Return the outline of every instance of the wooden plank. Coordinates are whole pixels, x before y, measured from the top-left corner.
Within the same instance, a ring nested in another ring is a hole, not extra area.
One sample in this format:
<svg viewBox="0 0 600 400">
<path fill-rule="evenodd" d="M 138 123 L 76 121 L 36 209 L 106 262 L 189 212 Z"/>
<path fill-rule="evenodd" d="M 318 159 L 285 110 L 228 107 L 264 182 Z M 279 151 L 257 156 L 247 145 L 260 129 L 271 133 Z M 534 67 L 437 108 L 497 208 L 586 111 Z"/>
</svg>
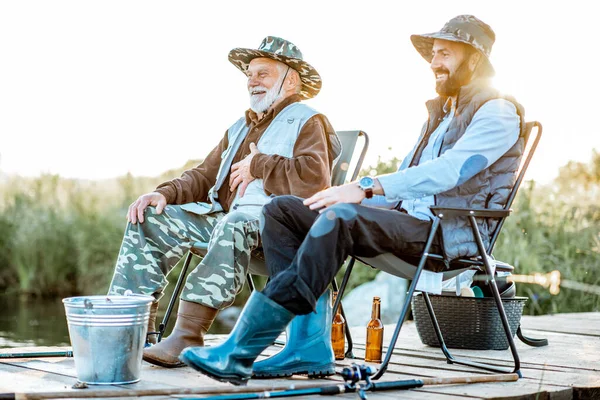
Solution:
<svg viewBox="0 0 600 400">
<path fill-rule="evenodd" d="M 598 370 L 598 362 L 571 367 L 549 364 L 522 362 L 521 370 L 525 378 L 534 379 L 544 379 L 549 382 L 560 385 L 572 385 L 578 387 L 600 387 L 600 374 Z M 450 373 L 460 375 L 461 371 L 477 371 L 482 374 L 486 372 L 470 367 L 462 366 L 455 364 L 447 364 L 445 358 L 438 349 L 434 357 L 417 351 L 411 352 L 406 351 L 400 352 L 396 351 L 392 357 L 389 371 L 399 371 L 425 376 L 435 375 L 446 376 Z M 478 359 L 478 361 L 489 361 L 493 364 L 508 366 L 512 363 L 490 359 Z M 361 356 L 365 353 L 358 347 L 355 354 Z M 418 368 L 424 368 L 425 372 L 419 373 Z"/>
<path fill-rule="evenodd" d="M 38 370 L 2 363 L 0 366 L 0 391 L 8 393 L 23 392 L 28 392 L 67 391 L 72 389 L 72 385 L 76 382 L 71 377 L 47 372 L 42 370 Z M 98 390 L 116 389 L 114 386 L 98 386 Z"/>
<path fill-rule="evenodd" d="M 21 368 L 6 364 L 0 364 L 0 391 L 12 393 L 25 390 L 29 391 L 66 390 L 74 383 L 70 378 L 59 375 L 49 374 L 44 371 L 31 370 L 26 368 Z"/>
<path fill-rule="evenodd" d="M 600 312 L 592 313 L 580 313 L 558 314 L 539 316 L 523 316 L 521 323 L 524 329 L 531 330 L 569 334 L 600 337 Z"/>
<path fill-rule="evenodd" d="M 391 392 L 368 392 L 368 398 L 376 400 L 379 399 L 384 400 L 389 400 L 393 399 L 396 400 L 400 398 L 402 399 L 415 400 L 452 400 L 465 399 L 465 397 L 461 395 L 447 394 L 441 393 L 429 392 L 418 389 L 411 390 Z M 355 400 L 357 397 L 355 393 L 354 398 Z"/>
<path fill-rule="evenodd" d="M 50 373 L 61 378 L 64 383 L 65 379 L 70 384 L 73 382 L 67 374 L 73 372 L 72 360 L 66 360 L 69 364 L 61 363 L 47 363 L 40 360 L 34 360 L 28 361 L 20 367 L 13 367 L 32 373 L 46 372 L 39 370 L 44 369 L 54 371 Z M 177 374 L 182 375 L 198 375 L 199 378 L 206 381 L 200 383 L 198 379 L 186 379 L 182 382 L 177 382 L 184 387 L 196 387 L 207 382 L 211 387 L 220 384 L 188 368 L 174 369 L 151 368 L 156 370 L 164 382 L 174 383 L 173 379 Z M 146 377 L 146 379 L 139 383 L 130 385 L 118 385 L 124 389 L 131 389 L 142 388 L 147 389 L 163 387 L 165 385 L 155 385 L 151 377 Z M 42 383 L 41 389 L 32 388 L 27 392 L 44 391 L 48 391 L 48 387 Z M 437 394 L 434 398 L 445 399 L 451 399 L 456 397 L 443 394 Z M 249 385 L 264 385 L 266 380 L 252 380 Z M 111 388 L 115 388 L 115 386 L 91 386 L 94 390 Z M 384 394 L 377 393 L 376 397 L 370 396 L 372 398 L 394 398 Z M 52 388 L 52 390 L 63 390 L 68 389 L 66 386 L 59 388 Z M 281 382 L 289 385 L 291 380 L 280 380 Z M 306 378 L 296 378 L 296 381 L 306 381 Z M 277 384 L 272 380 L 268 380 L 269 385 Z M 227 384 L 220 383 L 226 390 Z M 7 391 L 19 391 L 18 389 L 12 390 L 4 389 Z M 411 394 L 408 398 L 414 398 Z M 351 398 L 355 398 L 354 394 Z"/>
<path fill-rule="evenodd" d="M 429 398 L 429 393 L 446 394 L 456 395 L 469 398 L 496 399 L 508 399 L 531 400 L 547 399 L 558 400 L 571 400 L 573 397 L 573 389 L 569 387 L 560 387 L 549 385 L 540 385 L 522 380 L 516 382 L 497 384 L 499 383 L 486 383 L 467 385 L 451 385 L 430 387 L 419 389 L 415 389 L 415 392 L 423 392 L 424 396 L 421 398 Z"/>
<path fill-rule="evenodd" d="M 382 379 L 386 380 L 409 379 L 413 377 L 421 378 L 434 377 L 467 376 L 477 374 L 484 374 L 489 373 L 480 369 L 454 364 L 446 364 L 444 357 L 433 361 L 428 358 L 401 356 L 393 354 L 388 370 L 384 375 Z M 547 384 L 562 386 L 572 386 L 582 388 L 600 387 L 600 376 L 597 372 L 559 367 L 535 368 L 530 368 L 523 366 L 521 370 L 524 379 L 537 382 L 541 381 Z M 362 361 L 360 360 L 345 360 L 339 363 L 340 366 L 347 366 L 353 361 Z M 357 349 L 356 354 L 361 357 L 364 356 L 364 350 Z"/>
<path fill-rule="evenodd" d="M 465 400 L 464 396 L 460 395 L 437 393 L 412 390 L 406 390 L 407 391 L 371 392 L 367 392 L 368 398 L 370 400 L 396 400 L 400 399 L 415 400 L 461 400 L 459 399 Z M 336 399 L 351 399 L 355 400 L 359 397 L 357 393 L 349 393 L 341 395 L 337 395 L 330 397 Z M 302 399 L 323 399 L 325 396 L 317 395 L 302 397 Z"/>
<path fill-rule="evenodd" d="M 523 378 L 517 382 L 462 385 L 429 386 L 407 391 L 381 392 L 369 392 L 369 399 L 389 399 L 393 398 L 455 400 L 461 398 L 508 398 L 517 399 L 549 398 L 553 399 L 572 398 L 575 394 L 579 398 L 591 398 L 600 392 L 600 337 L 597 333 L 600 320 L 600 313 L 584 313 L 524 318 L 524 323 L 531 328 L 524 333 L 534 336 L 547 337 L 550 341 L 550 346 L 535 349 L 516 341 L 521 357 Z M 408 321 L 403 328 L 388 370 L 381 381 L 434 377 L 457 377 L 486 373 L 478 369 L 447 363 L 440 349 L 424 346 L 418 337 L 414 323 Z M 24 391 L 62 391 L 68 389 L 76 380 L 73 358 L 44 358 L 0 359 L 0 390 L 9 392 Z M 151 365 L 143 362 L 141 374 L 142 382 L 130 385 L 93 386 L 94 390 L 105 388 L 125 390 L 129 389 L 222 387 L 224 392 L 231 385 L 215 381 L 189 368 L 167 369 Z M 480 351 L 452 349 L 454 356 L 468 356 L 498 365 L 509 365 L 509 351 Z M 288 385 L 294 382 L 307 382 L 307 377 L 295 376 L 291 379 L 263 380 L 250 380 L 249 386 L 278 384 Z M 354 328 L 355 355 L 364 356 L 364 328 Z M 226 339 L 225 335 L 207 335 L 206 345 L 214 346 Z M 4 352 L 47 351 L 57 351 L 61 348 L 27 348 L 23 349 L 4 349 Z M 341 381 L 338 376 L 309 381 L 332 384 Z M 385 329 L 384 343 L 388 344 L 395 326 L 389 325 Z M 278 352 L 282 346 L 271 346 L 263 353 L 263 357 Z M 354 362 L 364 362 L 360 359 L 337 362 L 337 370 Z M 335 398 L 356 398 L 356 394 L 345 394 Z M 175 397 L 156 396 L 145 400 Z M 312 396 L 304 398 L 321 398 L 324 396 Z"/>
<path fill-rule="evenodd" d="M 543 336 L 549 339 L 550 345 L 543 347 L 530 347 L 515 338 L 515 341 L 522 364 L 554 365 L 567 366 L 574 368 L 588 368 L 594 371 L 600 371 L 597 361 L 600 360 L 600 337 L 563 334 L 551 332 L 545 332 Z M 427 355 L 438 358 L 443 356 L 440 349 L 423 345 L 418 337 L 415 324 L 411 321 L 407 321 L 402 329 L 394 351 L 409 354 Z M 459 357 L 470 357 L 483 361 L 487 360 L 507 366 L 512 359 L 508 351 L 480 350 L 450 349 L 453 355 Z M 353 330 L 353 338 L 357 343 L 358 348 L 364 341 L 364 335 L 361 330 Z M 394 327 L 386 325 L 384 333 L 384 345 L 388 346 Z M 538 333 L 525 331 L 525 334 L 542 336 Z"/>
<path fill-rule="evenodd" d="M 570 350 L 576 345 L 573 343 L 563 343 L 557 346 L 565 354 L 556 354 L 556 349 L 550 346 L 543 348 L 534 349 L 530 348 L 519 350 L 522 367 L 542 369 L 552 367 L 569 368 L 583 372 L 588 371 L 594 373 L 598 373 L 600 367 L 595 360 L 600 360 L 600 346 L 596 346 L 595 342 L 580 343 L 578 347 L 583 347 L 582 356 L 576 357 L 579 353 L 578 350 L 574 352 Z M 482 361 L 501 366 L 511 366 L 513 362 L 508 351 L 499 352 L 495 351 L 473 351 L 467 350 L 451 349 L 452 354 L 456 356 L 466 357 L 470 357 L 477 361 Z M 395 348 L 393 357 L 415 357 L 445 363 L 445 357 L 439 348 L 424 347 L 419 349 L 405 349 Z M 361 344 L 357 344 L 354 351 L 355 355 L 361 354 L 365 347 Z M 528 354 L 527 350 L 531 350 L 532 354 Z"/>
</svg>

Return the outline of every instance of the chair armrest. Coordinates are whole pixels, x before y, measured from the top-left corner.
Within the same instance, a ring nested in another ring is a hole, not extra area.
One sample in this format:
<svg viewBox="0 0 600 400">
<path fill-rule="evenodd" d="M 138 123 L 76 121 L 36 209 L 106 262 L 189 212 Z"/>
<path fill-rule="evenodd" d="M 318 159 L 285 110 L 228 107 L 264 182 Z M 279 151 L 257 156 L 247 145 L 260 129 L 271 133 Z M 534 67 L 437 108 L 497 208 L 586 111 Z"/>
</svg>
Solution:
<svg viewBox="0 0 600 400">
<path fill-rule="evenodd" d="M 452 217 L 469 216 L 480 217 L 497 218 L 501 218 L 509 216 L 512 210 L 500 210 L 480 209 L 464 208 L 446 207 L 442 207 L 432 206 L 430 208 L 434 215 L 438 216 L 442 213 L 444 217 Z"/>
<path fill-rule="evenodd" d="M 514 270 L 514 266 L 511 265 L 507 263 L 497 260 L 495 260 L 495 264 L 496 268 L 497 271 L 510 272 L 512 273 Z"/>
<path fill-rule="evenodd" d="M 191 248 L 190 251 L 194 254 L 198 256 L 203 256 L 207 253 L 208 249 L 208 243 L 198 241 L 193 243 Z"/>
<path fill-rule="evenodd" d="M 200 242 L 198 241 L 193 243 L 192 248 L 196 250 L 208 250 L 208 243 L 204 242 Z"/>
</svg>

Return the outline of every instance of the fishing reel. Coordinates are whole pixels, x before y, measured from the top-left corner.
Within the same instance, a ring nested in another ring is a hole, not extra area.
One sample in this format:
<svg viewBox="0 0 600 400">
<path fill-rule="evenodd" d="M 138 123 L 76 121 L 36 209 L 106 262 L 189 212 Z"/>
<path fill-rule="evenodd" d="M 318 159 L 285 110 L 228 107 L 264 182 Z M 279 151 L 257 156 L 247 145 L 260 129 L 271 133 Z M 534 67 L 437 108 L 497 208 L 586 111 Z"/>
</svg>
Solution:
<svg viewBox="0 0 600 400">
<path fill-rule="evenodd" d="M 375 369 L 367 365 L 353 363 L 350 367 L 346 367 L 342 370 L 341 375 L 344 380 L 347 387 L 358 392 L 360 398 L 364 400 L 368 398 L 365 392 L 372 388 L 371 376 L 377 371 Z M 360 381 L 365 381 L 367 384 L 361 384 Z"/>
</svg>

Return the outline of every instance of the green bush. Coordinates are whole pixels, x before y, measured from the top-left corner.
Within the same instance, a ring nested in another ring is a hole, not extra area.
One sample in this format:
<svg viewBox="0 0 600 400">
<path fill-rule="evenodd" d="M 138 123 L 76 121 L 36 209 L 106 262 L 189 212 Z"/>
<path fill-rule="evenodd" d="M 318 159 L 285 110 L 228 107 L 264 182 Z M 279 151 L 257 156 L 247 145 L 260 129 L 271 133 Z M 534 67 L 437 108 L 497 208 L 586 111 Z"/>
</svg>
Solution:
<svg viewBox="0 0 600 400">
<path fill-rule="evenodd" d="M 600 213 L 597 206 L 583 198 L 579 198 L 577 206 L 569 204 L 560 194 L 549 188 L 535 189 L 534 183 L 522 188 L 515 202 L 513 214 L 507 219 L 494 253 L 497 258 L 514 265 L 516 274 L 530 274 L 548 272 L 559 270 L 563 280 L 600 286 L 600 272 L 597 267 L 600 261 L 599 230 Z M 529 297 L 527 309 L 528 314 L 540 314 L 565 312 L 600 311 L 600 296 L 564 287 L 557 296 L 551 295 L 547 288 L 531 284 L 518 284 L 518 294 Z"/>
<path fill-rule="evenodd" d="M 111 278 L 125 224 L 125 213 L 128 205 L 140 194 L 152 190 L 158 183 L 178 175 L 182 169 L 164 174 L 156 178 L 138 178 L 127 175 L 116 180 L 97 182 L 74 181 L 48 175 L 33 179 L 13 179 L 0 184 L 0 290 L 40 296 L 63 296 L 105 293 Z M 496 257 L 515 266 L 517 274 L 529 274 L 559 270 L 564 280 L 600 286 L 600 271 L 597 267 L 600 261 L 600 208 L 595 203 L 595 195 L 600 187 L 600 180 L 590 178 L 593 174 L 588 171 L 583 184 L 576 186 L 572 171 L 588 170 L 569 164 L 568 183 L 558 181 L 556 185 L 537 187 L 531 182 L 524 185 L 515 201 L 513 214 L 508 219 L 494 251 Z M 600 310 L 600 295 L 563 287 L 555 297 L 547 289 L 534 284 L 518 284 L 518 294 L 529 297 L 526 312 L 530 314 Z M 378 271 L 357 263 L 348 285 L 349 289 L 372 279 Z M 394 171 L 399 161 L 395 159 L 386 163 L 379 160 L 376 166 L 365 168 L 363 175 Z M 247 294 L 243 293 L 236 304 L 243 302 Z M 184 168 L 195 165 L 198 161 L 191 161 Z M 577 187 L 585 188 L 576 192 L 577 196 L 572 195 Z M 174 273 L 170 280 L 177 279 Z"/>
<path fill-rule="evenodd" d="M 15 228 L 12 222 L 4 214 L 0 214 L 0 288 L 4 288 L 6 290 L 15 286 L 18 281 L 14 268 L 11 261 L 13 252 L 11 239 L 14 234 Z"/>
</svg>

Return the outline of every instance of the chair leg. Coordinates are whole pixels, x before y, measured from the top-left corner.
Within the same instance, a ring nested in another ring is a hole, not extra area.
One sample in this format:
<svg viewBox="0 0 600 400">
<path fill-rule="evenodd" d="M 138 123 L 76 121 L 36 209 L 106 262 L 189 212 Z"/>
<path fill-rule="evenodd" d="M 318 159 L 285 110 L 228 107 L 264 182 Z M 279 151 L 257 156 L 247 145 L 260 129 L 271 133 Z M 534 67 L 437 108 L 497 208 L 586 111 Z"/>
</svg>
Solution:
<svg viewBox="0 0 600 400">
<path fill-rule="evenodd" d="M 249 273 L 247 273 L 246 278 L 248 286 L 249 286 L 250 292 L 253 292 L 255 289 L 255 285 L 251 274 Z"/>
<path fill-rule="evenodd" d="M 353 269 L 355 262 L 355 258 L 351 257 L 350 261 L 347 266 L 345 274 L 343 278 L 341 286 L 340 285 L 339 290 L 337 286 L 337 282 L 334 277 L 332 284 L 333 290 L 338 292 L 338 295 L 334 303 L 333 308 L 333 315 L 335 315 L 338 307 L 341 302 L 341 298 L 342 298 L 349 280 L 349 277 Z"/>
<path fill-rule="evenodd" d="M 435 332 L 437 338 L 440 345 L 440 347 L 446 358 L 448 363 L 451 364 L 454 359 L 450 353 L 446 345 L 438 322 L 429 296 L 427 292 L 422 292 L 423 297 Z"/>
<path fill-rule="evenodd" d="M 491 365 L 454 357 L 450 352 L 446 345 L 433 308 L 429 295 L 425 292 L 423 292 L 424 300 L 437 338 L 441 349 L 449 364 L 459 364 L 483 369 L 494 372 L 508 373 L 515 372 L 521 377 L 520 371 L 496 367 Z M 518 355 L 517 360 L 516 366 L 518 363 Z M 510 339 L 512 339 L 512 335 L 510 335 Z"/>
<path fill-rule="evenodd" d="M 548 344 L 548 340 L 546 339 L 540 339 L 532 338 L 525 336 L 522 332 L 520 324 L 519 326 L 516 333 L 518 338 L 524 343 L 530 346 L 535 347 L 540 347 L 547 346 Z"/>
<path fill-rule="evenodd" d="M 370 379 L 374 380 L 378 380 L 386 371 L 400 333 L 401 328 L 407 316 L 412 297 L 415 291 L 418 280 L 427 260 L 429 250 L 431 247 L 440 222 L 440 219 L 436 217 L 433 221 L 430 233 L 424 248 L 423 254 L 418 265 L 413 279 L 407 293 L 405 302 L 404 303 L 387 351 L 381 365 L 375 375 Z"/>
<path fill-rule="evenodd" d="M 477 230 L 476 239 L 478 243 L 479 251 L 484 254 L 483 259 L 487 275 L 492 276 L 490 283 L 493 296 L 495 300 L 505 332 L 513 357 L 515 368 L 511 370 L 487 364 L 459 358 L 453 357 L 446 345 L 433 308 L 429 295 L 424 291 L 423 294 L 426 306 L 437 338 L 441 349 L 449 364 L 459 364 L 483 369 L 494 372 L 509 373 L 513 372 L 518 374 L 521 378 L 520 367 L 520 363 L 514 342 L 506 316 L 497 285 L 493 278 L 494 274 L 493 268 L 488 262 L 481 238 L 479 236 Z M 475 222 L 474 216 L 472 220 Z"/>
<path fill-rule="evenodd" d="M 187 256 L 178 279 L 172 295 L 169 302 L 168 306 L 162 321 L 159 327 L 157 342 L 160 342 L 164 333 L 169 319 L 178 297 L 181 291 L 182 286 L 186 276 L 189 265 L 193 257 L 193 253 L 189 252 Z"/>
<path fill-rule="evenodd" d="M 500 315 L 500 319 L 513 358 L 514 366 L 512 371 L 503 368 L 499 368 L 488 364 L 479 363 L 466 360 L 448 359 L 448 362 L 472 366 L 485 369 L 489 371 L 509 373 L 511 372 L 515 373 L 521 377 L 521 363 L 515 342 L 512 335 L 504 307 L 496 281 L 494 277 L 496 272 L 494 267 L 490 264 L 477 225 L 477 221 L 474 216 L 469 216 L 469 220 L 478 249 L 482 259 L 486 274 L 490 277 L 489 283 L 496 306 Z"/>
</svg>

